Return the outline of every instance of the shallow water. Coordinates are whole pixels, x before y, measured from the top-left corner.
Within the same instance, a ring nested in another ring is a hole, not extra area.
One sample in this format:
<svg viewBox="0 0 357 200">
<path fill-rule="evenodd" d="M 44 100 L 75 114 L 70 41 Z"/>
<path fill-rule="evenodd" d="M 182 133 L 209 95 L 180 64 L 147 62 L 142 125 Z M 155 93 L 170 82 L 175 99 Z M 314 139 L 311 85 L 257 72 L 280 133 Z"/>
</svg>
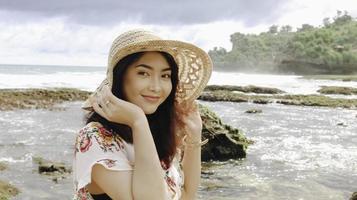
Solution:
<svg viewBox="0 0 357 200">
<path fill-rule="evenodd" d="M 315 199 L 348 199 L 353 191 L 357 191 L 357 110 L 289 106 L 274 104 L 262 105 L 246 103 L 216 102 L 200 102 L 212 108 L 221 118 L 224 122 L 239 128 L 256 143 L 248 148 L 248 155 L 246 159 L 206 163 L 199 194 L 200 199 Z M 56 183 L 48 178 L 37 173 L 37 165 L 33 163 L 32 156 L 40 156 L 46 159 L 65 162 L 70 167 L 72 161 L 74 137 L 76 133 L 82 126 L 82 112 L 79 108 L 81 102 L 73 102 L 59 105 L 65 110 L 50 111 L 46 110 L 28 110 L 6 111 L 0 112 L 0 127 L 2 131 L 0 135 L 0 160 L 8 163 L 10 169 L 0 172 L 0 179 L 8 180 L 22 191 L 15 199 L 70 199 L 73 193 L 71 176 Z M 247 114 L 243 112 L 251 108 L 256 108 L 264 110 L 259 114 Z"/>
<path fill-rule="evenodd" d="M 217 102 L 213 103 L 203 102 L 219 114 L 223 121 L 241 129 L 250 138 L 256 143 L 248 148 L 248 155 L 246 159 L 239 161 L 234 160 L 221 163 L 216 163 L 207 171 L 214 171 L 213 175 L 208 176 L 203 179 L 202 185 L 209 199 L 322 199 L 348 199 L 353 191 L 357 191 L 357 110 L 288 106 L 283 106 L 275 104 L 261 105 L 245 103 L 238 104 L 227 102 Z M 251 108 L 263 109 L 261 114 L 248 114 L 243 112 Z M 344 125 L 336 125 L 341 122 Z"/>
</svg>

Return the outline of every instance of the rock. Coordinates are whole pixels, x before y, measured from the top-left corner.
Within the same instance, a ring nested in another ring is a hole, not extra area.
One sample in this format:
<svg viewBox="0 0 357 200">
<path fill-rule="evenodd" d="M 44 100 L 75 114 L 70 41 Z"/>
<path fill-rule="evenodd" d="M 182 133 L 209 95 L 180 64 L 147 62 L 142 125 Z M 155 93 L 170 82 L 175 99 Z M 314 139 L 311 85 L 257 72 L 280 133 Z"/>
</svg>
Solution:
<svg viewBox="0 0 357 200">
<path fill-rule="evenodd" d="M 9 199 L 14 196 L 15 196 L 19 193 L 20 193 L 19 189 L 8 183 L 1 180 L 0 181 L 0 200 L 5 200 Z"/>
<path fill-rule="evenodd" d="M 226 91 L 238 91 L 246 93 L 266 94 L 276 94 L 285 93 L 285 92 L 281 90 L 276 88 L 262 87 L 255 86 L 251 85 L 247 86 L 242 86 L 224 85 L 207 85 L 204 90 L 207 91 L 223 90 Z"/>
<path fill-rule="evenodd" d="M 202 182 L 201 184 L 205 192 L 206 191 L 217 191 L 218 189 L 224 187 L 218 184 L 219 183 L 211 182 Z"/>
<path fill-rule="evenodd" d="M 200 95 L 198 99 L 208 101 L 223 101 L 240 102 L 248 102 L 249 99 L 244 95 L 236 94 L 232 92 L 220 90 L 216 90 L 218 91 L 214 91 L 204 92 Z"/>
<path fill-rule="evenodd" d="M 346 127 L 347 126 L 344 122 L 340 122 L 336 124 L 338 125 L 336 126 L 342 126 Z"/>
<path fill-rule="evenodd" d="M 212 91 L 205 91 L 200 95 L 198 99 L 206 101 L 219 101 L 242 102 L 250 102 L 263 104 L 270 103 L 275 103 L 287 105 L 306 106 L 316 106 L 331 107 L 335 108 L 338 107 L 354 109 L 357 107 L 357 99 L 353 99 L 333 98 L 327 96 L 321 95 L 314 95 L 316 94 L 308 95 L 264 95 L 249 95 L 240 93 L 236 93 L 231 91 L 219 90 L 214 90 Z"/>
<path fill-rule="evenodd" d="M 244 112 L 246 113 L 262 113 L 262 110 L 260 109 L 250 109 L 246 111 Z"/>
<path fill-rule="evenodd" d="M 317 92 L 321 93 L 322 94 L 333 94 L 348 95 L 352 95 L 357 94 L 357 88 L 349 87 L 332 86 L 321 86 L 321 90 L 320 88 Z"/>
<path fill-rule="evenodd" d="M 64 165 L 65 164 L 59 163 L 55 163 L 47 162 L 49 163 L 44 163 L 40 164 L 38 170 L 40 174 L 45 173 L 58 172 L 63 173 L 67 172 L 67 170 Z"/>
<path fill-rule="evenodd" d="M 351 197 L 350 200 L 357 200 L 357 192 L 354 192 Z"/>
<path fill-rule="evenodd" d="M 71 172 L 71 169 L 66 167 L 64 163 L 55 162 L 46 160 L 42 158 L 38 157 L 33 157 L 33 161 L 38 164 L 38 171 L 40 174 L 49 176 L 53 182 L 58 183 L 58 180 L 66 178 Z"/>
<path fill-rule="evenodd" d="M 1 162 L 0 163 L 0 171 L 2 171 L 6 169 L 7 169 L 7 165 L 5 163 Z"/>
<path fill-rule="evenodd" d="M 53 88 L 49 89 L 0 89 L 0 111 L 8 110 L 21 109 L 35 109 L 44 108 L 48 109 L 53 108 L 55 104 L 61 103 L 65 101 L 69 101 L 84 100 L 88 97 L 90 93 L 86 91 L 82 91 L 77 89 L 65 88 Z"/>
<path fill-rule="evenodd" d="M 202 134 L 203 139 L 209 139 L 208 143 L 202 147 L 202 156 L 201 154 L 202 161 L 219 160 L 237 159 L 246 157 L 246 150 L 248 146 L 253 143 L 253 142 L 245 137 L 241 131 L 228 125 L 222 123 L 218 116 L 213 112 L 209 110 L 206 106 L 199 104 L 199 107 L 203 124 Z"/>
<path fill-rule="evenodd" d="M 253 103 L 260 104 L 267 104 L 271 102 L 271 100 L 265 99 L 256 99 L 252 100 Z"/>
</svg>

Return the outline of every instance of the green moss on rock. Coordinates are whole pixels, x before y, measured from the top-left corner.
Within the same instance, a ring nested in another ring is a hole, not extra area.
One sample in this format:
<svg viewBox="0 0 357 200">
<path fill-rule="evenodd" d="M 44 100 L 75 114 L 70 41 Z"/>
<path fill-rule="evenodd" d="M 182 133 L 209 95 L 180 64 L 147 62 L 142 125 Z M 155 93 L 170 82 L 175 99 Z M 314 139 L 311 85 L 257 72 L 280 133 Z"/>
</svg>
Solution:
<svg viewBox="0 0 357 200">
<path fill-rule="evenodd" d="M 229 91 L 219 90 L 215 90 L 217 91 L 203 92 L 199 98 L 200 100 L 211 101 L 221 101 L 240 102 L 244 102 L 261 103 L 259 102 L 268 103 L 277 103 L 286 105 L 307 106 L 337 107 L 348 108 L 354 109 L 357 108 L 357 99 L 351 99 L 333 98 L 322 95 L 268 95 L 270 96 L 264 95 L 252 95 L 240 94 Z"/>
<path fill-rule="evenodd" d="M 0 200 L 6 200 L 10 199 L 10 198 L 15 196 L 20 193 L 20 190 L 7 182 L 0 180 Z"/>
<path fill-rule="evenodd" d="M 285 93 L 285 92 L 281 90 L 276 88 L 262 87 L 255 86 L 251 85 L 247 86 L 241 86 L 223 85 L 207 85 L 204 90 L 207 91 L 225 90 L 226 91 L 238 91 L 246 93 L 268 94 L 276 94 Z"/>
<path fill-rule="evenodd" d="M 203 129 L 202 131 L 203 135 L 203 139 L 209 139 L 208 143 L 202 147 L 202 154 L 201 156 L 203 161 L 216 160 L 220 160 L 237 159 L 246 157 L 246 150 L 249 145 L 253 143 L 251 140 L 247 139 L 245 135 L 238 129 L 226 124 L 223 124 L 220 118 L 213 112 L 207 107 L 200 104 L 199 103 L 199 107 L 203 124 Z"/>
<path fill-rule="evenodd" d="M 6 169 L 7 169 L 7 165 L 5 163 L 1 162 L 0 163 L 0 171 L 2 171 Z"/>
<path fill-rule="evenodd" d="M 53 88 L 51 89 L 0 89 L 0 110 L 28 109 L 51 108 L 57 103 L 61 103 L 65 101 L 76 101 L 85 100 L 90 94 L 90 92 L 78 90 L 79 89 L 63 88 Z"/>
<path fill-rule="evenodd" d="M 318 92 L 322 94 L 332 94 L 349 95 L 357 95 L 357 88 L 350 87 L 346 87 L 330 86 L 323 86 L 316 92 Z"/>
</svg>

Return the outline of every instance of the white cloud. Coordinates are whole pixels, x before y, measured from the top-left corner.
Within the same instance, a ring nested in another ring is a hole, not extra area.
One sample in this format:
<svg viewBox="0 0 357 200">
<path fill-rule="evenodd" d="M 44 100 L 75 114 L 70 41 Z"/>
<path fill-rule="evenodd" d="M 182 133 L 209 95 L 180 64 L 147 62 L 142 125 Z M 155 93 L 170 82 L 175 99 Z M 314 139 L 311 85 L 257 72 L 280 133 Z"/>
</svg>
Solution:
<svg viewBox="0 0 357 200">
<path fill-rule="evenodd" d="M 317 1 L 305 0 L 292 0 L 286 7 L 285 14 L 278 20 L 276 24 L 281 26 L 282 25 L 290 25 L 296 28 L 301 27 L 301 25 L 306 23 L 314 26 L 318 26 L 322 25 L 323 19 L 327 17 L 331 19 L 337 14 L 337 10 L 343 11 L 347 10 L 352 17 L 357 17 L 357 0 L 321 0 Z"/>
<path fill-rule="evenodd" d="M 111 43 L 117 35 L 131 28 L 144 28 L 152 30 L 162 36 L 163 38 L 181 40 L 195 44 L 207 51 L 216 46 L 231 50 L 230 35 L 235 32 L 248 33 L 259 33 L 267 30 L 272 24 L 262 24 L 250 27 L 246 27 L 245 23 L 237 21 L 216 21 L 208 23 L 184 25 L 143 25 L 132 21 L 128 22 L 121 22 L 116 25 L 108 26 L 93 26 L 70 23 L 67 18 L 61 17 L 42 19 L 37 21 L 29 20 L 23 23 L 19 23 L 11 21 L 11 16 L 8 12 L 0 11 L 0 63 L 17 64 L 83 65 L 90 66 L 105 66 L 107 61 L 107 56 Z M 293 0 L 288 4 L 284 6 L 284 14 L 274 24 L 281 25 L 291 25 L 294 27 L 300 27 L 302 23 L 307 23 L 316 26 L 320 25 L 325 17 L 332 17 L 336 15 L 336 10 L 347 10 L 352 16 L 357 17 L 357 1 L 353 0 L 340 0 L 336 2 L 332 0 L 319 1 L 301 0 Z M 13 13 L 14 16 L 20 13 Z"/>
<path fill-rule="evenodd" d="M 243 32 L 259 32 L 265 30 L 260 27 L 246 28 L 240 23 L 231 21 L 213 22 L 215 23 L 180 26 L 170 26 L 148 25 L 129 23 L 123 23 L 107 28 L 92 26 L 66 24 L 64 18 L 54 18 L 35 23 L 33 22 L 20 25 L 0 24 L 0 42 L 2 45 L 0 47 L 0 57 L 1 63 L 14 64 L 35 64 L 58 65 L 73 65 L 102 66 L 106 65 L 107 56 L 111 43 L 117 35 L 125 31 L 134 28 L 143 28 L 151 30 L 164 38 L 169 39 L 181 40 L 192 43 L 202 48 L 207 51 L 215 46 L 223 47 L 227 49 L 231 49 L 230 34 L 238 31 Z"/>
</svg>

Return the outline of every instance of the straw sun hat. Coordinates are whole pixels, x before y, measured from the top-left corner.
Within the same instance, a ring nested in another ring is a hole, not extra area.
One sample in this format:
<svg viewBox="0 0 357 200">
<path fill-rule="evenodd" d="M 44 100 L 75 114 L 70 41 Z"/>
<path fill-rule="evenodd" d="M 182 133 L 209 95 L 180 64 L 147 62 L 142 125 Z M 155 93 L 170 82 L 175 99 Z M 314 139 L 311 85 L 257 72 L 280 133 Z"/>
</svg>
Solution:
<svg viewBox="0 0 357 200">
<path fill-rule="evenodd" d="M 159 51 L 168 53 L 172 55 L 178 66 L 178 75 L 179 81 L 176 96 L 176 101 L 179 103 L 186 102 L 190 102 L 196 99 L 204 89 L 210 77 L 212 69 L 212 62 L 208 54 L 198 47 L 192 44 L 184 42 L 172 40 L 165 40 L 146 30 L 137 29 L 135 30 L 128 31 L 118 36 L 114 41 L 109 52 L 107 74 L 105 79 L 91 96 L 83 103 L 82 108 L 86 110 L 92 110 L 91 97 L 101 90 L 104 85 L 109 85 L 109 88 L 112 88 L 114 68 L 121 59 L 128 55 L 139 52 L 154 51 Z"/>
</svg>

